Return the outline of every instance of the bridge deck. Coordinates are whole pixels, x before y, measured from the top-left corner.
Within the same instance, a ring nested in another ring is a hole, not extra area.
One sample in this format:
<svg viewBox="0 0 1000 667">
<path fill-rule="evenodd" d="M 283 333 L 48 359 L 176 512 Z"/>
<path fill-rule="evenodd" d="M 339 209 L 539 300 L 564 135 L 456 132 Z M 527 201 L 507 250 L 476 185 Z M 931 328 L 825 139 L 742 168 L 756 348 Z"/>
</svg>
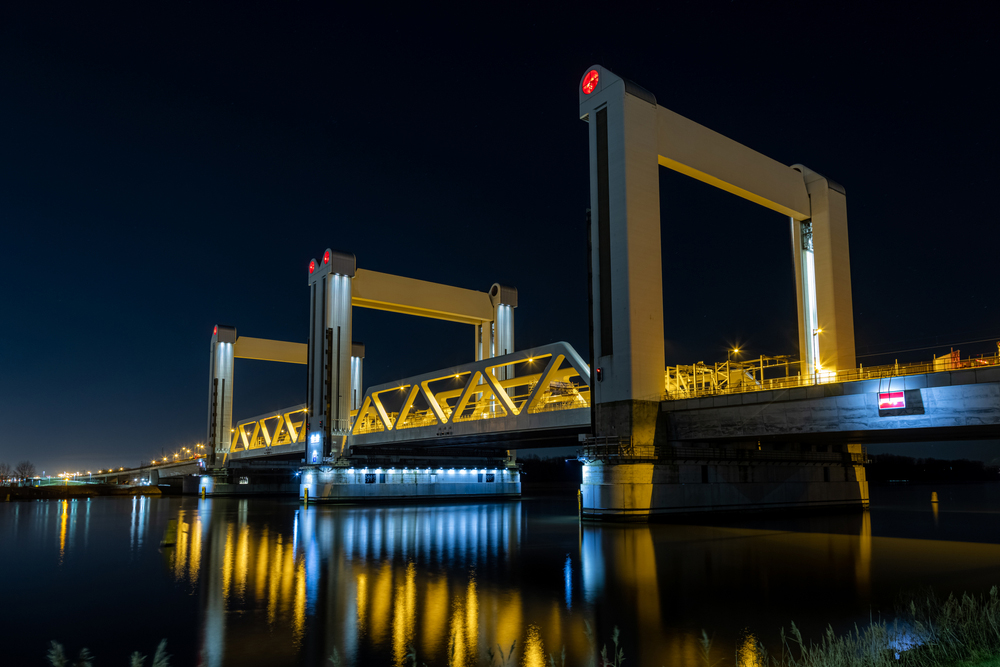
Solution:
<svg viewBox="0 0 1000 667">
<path fill-rule="evenodd" d="M 978 439 L 1000 437 L 1000 366 L 986 368 L 936 372 L 889 379 L 839 383 L 680 400 L 662 401 L 661 407 L 667 439 L 676 443 L 728 440 L 769 439 L 795 440 L 804 436 L 832 438 L 842 442 L 862 443 L 952 439 Z M 879 394 L 891 391 L 904 393 L 906 408 L 879 410 Z"/>
</svg>

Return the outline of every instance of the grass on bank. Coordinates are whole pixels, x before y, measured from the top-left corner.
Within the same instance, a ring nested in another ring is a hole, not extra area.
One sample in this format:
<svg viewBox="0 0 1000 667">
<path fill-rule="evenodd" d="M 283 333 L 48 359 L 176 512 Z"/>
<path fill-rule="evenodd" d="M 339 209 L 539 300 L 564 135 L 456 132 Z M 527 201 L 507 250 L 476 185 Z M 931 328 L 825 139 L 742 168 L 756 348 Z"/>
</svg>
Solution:
<svg viewBox="0 0 1000 667">
<path fill-rule="evenodd" d="M 995 585 L 985 596 L 950 595 L 944 602 L 929 594 L 919 605 L 915 600 L 906 604 L 892 623 L 880 620 L 839 636 L 829 627 L 819 643 L 806 642 L 793 622 L 789 632 L 780 631 L 780 654 L 770 656 L 764 646 L 750 634 L 739 642 L 731 659 L 713 650 L 710 638 L 703 631 L 701 641 L 702 663 L 707 667 L 734 665 L 738 667 L 1000 667 L 1000 595 Z M 610 652 L 607 645 L 583 664 L 589 667 L 621 667 L 628 659 L 619 643 L 619 628 L 614 627 Z M 62 645 L 53 641 L 47 658 L 53 667 L 93 667 L 93 658 L 87 649 L 83 649 L 74 663 L 67 658 Z M 492 667 L 515 667 L 516 642 L 507 650 L 489 648 L 480 659 L 480 664 Z M 164 639 L 157 648 L 151 667 L 170 667 Z M 550 654 L 547 659 L 547 667 L 567 667 L 564 647 L 559 655 Z M 411 646 L 406 657 L 411 667 L 426 667 Z M 144 667 L 146 658 L 137 652 L 131 656 L 129 667 Z M 454 635 L 449 643 L 449 664 L 455 660 L 456 643 Z M 343 667 L 335 649 L 329 660 L 333 667 Z M 592 645 L 597 646 L 588 623 L 586 630 Z"/>
<path fill-rule="evenodd" d="M 64 646 L 56 641 L 52 641 L 47 656 L 50 664 L 54 667 L 94 667 L 94 658 L 87 648 L 81 649 L 75 662 L 67 657 Z M 169 667 L 169 655 L 166 651 L 166 639 L 162 639 L 157 647 L 150 667 Z M 137 651 L 130 656 L 129 667 L 145 667 L 146 657 Z"/>
<path fill-rule="evenodd" d="M 950 595 L 944 602 L 929 594 L 922 602 L 910 601 L 892 623 L 877 621 L 838 637 L 829 626 L 819 644 L 805 642 L 798 628 L 792 623 L 790 633 L 781 632 L 781 655 L 769 656 L 759 642 L 752 649 L 752 653 L 743 664 L 764 667 L 768 665 L 783 667 L 884 667 L 895 666 L 918 667 L 1000 667 L 1000 596 L 995 585 L 986 595 L 980 597 L 964 594 L 960 597 Z"/>
</svg>

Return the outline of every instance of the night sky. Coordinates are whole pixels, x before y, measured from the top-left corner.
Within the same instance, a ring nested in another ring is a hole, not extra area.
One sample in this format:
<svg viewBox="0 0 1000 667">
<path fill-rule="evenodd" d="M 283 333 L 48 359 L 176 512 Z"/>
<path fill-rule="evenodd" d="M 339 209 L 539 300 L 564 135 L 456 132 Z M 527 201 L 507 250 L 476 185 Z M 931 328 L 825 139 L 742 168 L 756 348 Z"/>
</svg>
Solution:
<svg viewBox="0 0 1000 667">
<path fill-rule="evenodd" d="M 328 248 L 356 253 L 359 267 L 480 290 L 498 281 L 519 288 L 515 341 L 519 349 L 565 339 L 587 357 L 585 209 L 589 206 L 587 126 L 578 119 L 577 85 L 587 66 L 599 63 L 655 93 L 658 103 L 787 164 L 801 163 L 843 184 L 847 189 L 857 347 L 865 365 L 927 358 L 954 345 L 966 353 L 990 352 L 1000 334 L 996 248 L 998 4 L 865 3 L 864 11 L 848 11 L 839 3 L 702 2 L 660 4 L 566 3 L 561 11 L 540 5 L 466 4 L 444 12 L 419 3 L 366 11 L 301 3 L 5 3 L 0 19 L 0 462 L 29 458 L 48 473 L 135 464 L 205 439 L 209 342 L 214 323 L 235 325 L 241 335 L 305 342 L 307 334 L 307 263 Z M 752 355 L 797 353 L 794 290 L 787 218 L 678 174 L 660 170 L 667 364 L 724 361 L 726 345 L 740 343 Z M 356 308 L 354 339 L 366 343 L 365 386 L 472 360 L 472 327 Z M 305 367 L 242 360 L 236 364 L 234 418 L 240 419 L 304 401 Z M 898 453 L 995 458 L 1000 450 L 996 442 L 954 447 L 920 445 Z"/>
</svg>

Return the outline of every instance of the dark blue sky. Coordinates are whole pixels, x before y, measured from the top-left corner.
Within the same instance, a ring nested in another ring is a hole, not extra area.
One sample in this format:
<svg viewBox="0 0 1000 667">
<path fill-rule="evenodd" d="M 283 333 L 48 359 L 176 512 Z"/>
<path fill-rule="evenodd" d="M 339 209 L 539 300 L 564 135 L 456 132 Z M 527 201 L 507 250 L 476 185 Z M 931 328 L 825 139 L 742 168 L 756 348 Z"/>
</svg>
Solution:
<svg viewBox="0 0 1000 667">
<path fill-rule="evenodd" d="M 612 9 L 611 3 L 577 3 L 558 11 L 523 5 L 436 12 L 423 5 L 356 10 L 286 3 L 39 4 L 0 14 L 0 460 L 31 459 L 47 471 L 131 464 L 204 439 L 209 337 L 214 323 L 234 324 L 242 335 L 306 341 L 306 264 L 328 247 L 356 253 L 360 267 L 484 290 L 497 281 L 519 287 L 515 340 L 519 348 L 565 339 L 587 355 L 585 210 L 589 203 L 586 125 L 577 119 L 577 83 L 587 65 L 599 63 L 655 92 L 659 103 L 787 164 L 800 162 L 847 186 L 858 353 L 1000 336 L 995 264 L 996 110 L 997 8 L 989 3 L 939 6 L 888 4 L 854 13 L 835 3 L 690 2 Z M 667 363 L 719 360 L 728 342 L 740 341 L 751 354 L 796 353 L 793 288 L 786 218 L 666 170 L 661 173 Z M 358 309 L 354 337 L 367 343 L 366 385 L 466 361 L 472 356 L 470 327 Z M 237 419 L 301 402 L 305 369 L 242 361 L 236 367 Z M 996 442 L 959 450 L 958 454 L 996 457 Z"/>
</svg>

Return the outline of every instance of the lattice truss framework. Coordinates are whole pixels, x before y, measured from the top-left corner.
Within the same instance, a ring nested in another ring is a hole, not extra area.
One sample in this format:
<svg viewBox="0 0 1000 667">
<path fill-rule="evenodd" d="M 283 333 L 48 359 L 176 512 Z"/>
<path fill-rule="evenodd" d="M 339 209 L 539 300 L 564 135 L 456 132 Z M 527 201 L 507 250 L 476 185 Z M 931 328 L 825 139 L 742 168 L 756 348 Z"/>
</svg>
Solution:
<svg viewBox="0 0 1000 667">
<path fill-rule="evenodd" d="M 244 451 L 305 442 L 306 405 L 297 406 L 240 422 L 234 427 L 230 452 Z"/>
<path fill-rule="evenodd" d="M 369 389 L 359 410 L 351 413 L 354 418 L 352 434 L 361 435 L 389 430 L 437 426 L 558 410 L 589 408 L 591 401 L 589 368 L 569 344 L 558 343 L 534 349 L 463 365 L 448 370 L 403 380 L 391 387 L 382 386 Z"/>
<path fill-rule="evenodd" d="M 694 395 L 700 392 L 717 392 L 740 386 L 754 385 L 760 389 L 765 377 L 765 371 L 769 371 L 769 377 L 777 377 L 783 373 L 787 378 L 790 366 L 797 363 L 788 355 L 764 356 L 746 361 L 719 362 L 709 366 L 704 362 L 688 365 L 668 366 L 665 371 L 664 380 L 664 389 L 666 394 L 675 396 L 686 394 Z"/>
</svg>

